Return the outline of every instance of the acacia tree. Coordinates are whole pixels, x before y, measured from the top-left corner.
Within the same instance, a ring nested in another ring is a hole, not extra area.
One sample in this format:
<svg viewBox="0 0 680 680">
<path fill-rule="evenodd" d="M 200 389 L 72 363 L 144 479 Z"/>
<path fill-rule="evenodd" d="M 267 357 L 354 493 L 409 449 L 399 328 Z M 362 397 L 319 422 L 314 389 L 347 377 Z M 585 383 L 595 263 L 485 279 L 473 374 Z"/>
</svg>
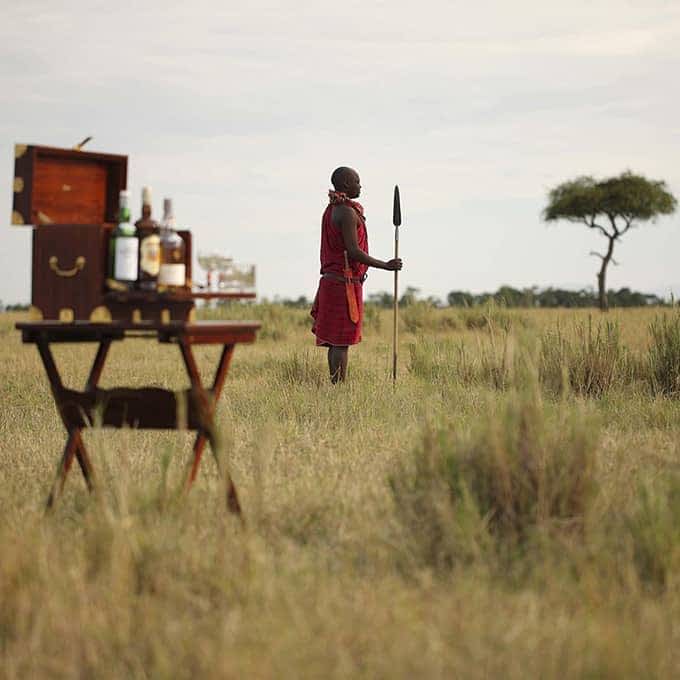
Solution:
<svg viewBox="0 0 680 680">
<path fill-rule="evenodd" d="M 606 288 L 606 274 L 609 263 L 613 261 L 614 243 L 639 222 L 653 220 L 658 216 L 673 213 L 676 207 L 676 199 L 667 189 L 665 182 L 649 180 L 640 175 L 624 172 L 620 176 L 598 181 L 587 175 L 561 184 L 549 192 L 549 202 L 543 213 L 545 221 L 566 220 L 585 224 L 589 228 L 599 232 L 609 241 L 605 253 L 590 252 L 602 260 L 597 276 L 600 309 L 606 311 L 608 307 Z"/>
</svg>

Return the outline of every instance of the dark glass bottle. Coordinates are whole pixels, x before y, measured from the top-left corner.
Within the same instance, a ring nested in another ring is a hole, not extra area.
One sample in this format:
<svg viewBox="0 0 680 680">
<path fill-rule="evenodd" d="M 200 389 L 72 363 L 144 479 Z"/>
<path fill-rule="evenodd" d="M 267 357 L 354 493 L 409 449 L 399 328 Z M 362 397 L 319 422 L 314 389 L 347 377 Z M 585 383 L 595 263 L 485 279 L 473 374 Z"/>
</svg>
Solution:
<svg viewBox="0 0 680 680">
<path fill-rule="evenodd" d="M 142 217 L 135 223 L 139 237 L 139 265 L 138 288 L 142 290 L 152 291 L 157 289 L 158 278 L 160 270 L 161 259 L 160 238 L 160 226 L 152 217 L 152 188 L 146 185 L 142 190 Z"/>
<path fill-rule="evenodd" d="M 164 215 L 160 230 L 161 260 L 158 282 L 159 286 L 171 288 L 185 288 L 186 278 L 185 245 L 183 240 L 176 231 L 176 226 L 171 198 L 164 200 Z"/>
</svg>

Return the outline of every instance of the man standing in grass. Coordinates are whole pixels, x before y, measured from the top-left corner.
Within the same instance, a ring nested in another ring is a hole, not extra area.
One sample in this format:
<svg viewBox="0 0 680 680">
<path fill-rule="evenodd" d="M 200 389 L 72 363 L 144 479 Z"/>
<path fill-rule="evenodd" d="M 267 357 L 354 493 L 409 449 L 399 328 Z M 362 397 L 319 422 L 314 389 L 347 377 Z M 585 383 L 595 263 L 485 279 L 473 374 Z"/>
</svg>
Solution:
<svg viewBox="0 0 680 680">
<path fill-rule="evenodd" d="M 361 188 L 359 174 L 350 167 L 339 167 L 332 173 L 331 180 L 334 189 L 329 191 L 329 204 L 322 216 L 320 257 L 321 261 L 321 277 L 311 313 L 314 320 L 312 331 L 316 336 L 316 346 L 328 347 L 328 360 L 331 382 L 344 381 L 347 372 L 348 358 L 348 347 L 361 341 L 363 314 L 363 296 L 362 285 L 369 267 L 393 271 L 402 269 L 402 260 L 398 258 L 383 262 L 368 255 L 368 240 L 363 206 L 354 200 L 359 197 Z M 349 265 L 349 276 L 344 276 L 346 258 Z M 353 304 L 351 296 L 356 300 L 356 309 L 349 309 Z"/>
</svg>

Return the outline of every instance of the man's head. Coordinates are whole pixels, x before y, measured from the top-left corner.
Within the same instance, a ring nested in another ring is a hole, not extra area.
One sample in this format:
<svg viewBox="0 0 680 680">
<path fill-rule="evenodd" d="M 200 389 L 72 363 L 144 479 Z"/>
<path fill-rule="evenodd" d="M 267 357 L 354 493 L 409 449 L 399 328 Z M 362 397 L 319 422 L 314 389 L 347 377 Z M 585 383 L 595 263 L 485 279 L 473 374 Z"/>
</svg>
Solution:
<svg viewBox="0 0 680 680">
<path fill-rule="evenodd" d="M 336 191 L 344 193 L 351 199 L 357 198 L 360 194 L 361 187 L 359 175 L 353 168 L 341 166 L 337 168 L 332 174 L 331 181 Z"/>
</svg>

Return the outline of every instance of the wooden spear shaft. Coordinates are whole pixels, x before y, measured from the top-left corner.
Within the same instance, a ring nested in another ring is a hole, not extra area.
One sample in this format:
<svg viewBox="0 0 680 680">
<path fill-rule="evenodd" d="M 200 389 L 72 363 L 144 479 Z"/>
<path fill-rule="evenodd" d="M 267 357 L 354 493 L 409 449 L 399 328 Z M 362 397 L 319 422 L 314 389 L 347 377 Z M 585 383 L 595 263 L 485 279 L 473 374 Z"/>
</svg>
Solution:
<svg viewBox="0 0 680 680">
<path fill-rule="evenodd" d="M 397 371 L 397 354 L 398 332 L 398 270 L 394 270 L 394 277 L 393 316 L 393 365 L 392 370 L 393 384 L 396 385 Z M 395 226 L 395 238 L 394 257 L 395 259 L 399 257 L 399 226 Z"/>
<path fill-rule="evenodd" d="M 397 370 L 397 355 L 398 333 L 398 270 L 394 270 L 394 277 L 393 314 L 393 365 L 392 369 L 393 385 L 396 386 Z M 401 212 L 399 188 L 395 185 L 394 191 L 393 210 L 393 224 L 395 228 L 395 239 L 394 257 L 396 260 L 399 256 L 399 227 L 401 224 Z"/>
</svg>

